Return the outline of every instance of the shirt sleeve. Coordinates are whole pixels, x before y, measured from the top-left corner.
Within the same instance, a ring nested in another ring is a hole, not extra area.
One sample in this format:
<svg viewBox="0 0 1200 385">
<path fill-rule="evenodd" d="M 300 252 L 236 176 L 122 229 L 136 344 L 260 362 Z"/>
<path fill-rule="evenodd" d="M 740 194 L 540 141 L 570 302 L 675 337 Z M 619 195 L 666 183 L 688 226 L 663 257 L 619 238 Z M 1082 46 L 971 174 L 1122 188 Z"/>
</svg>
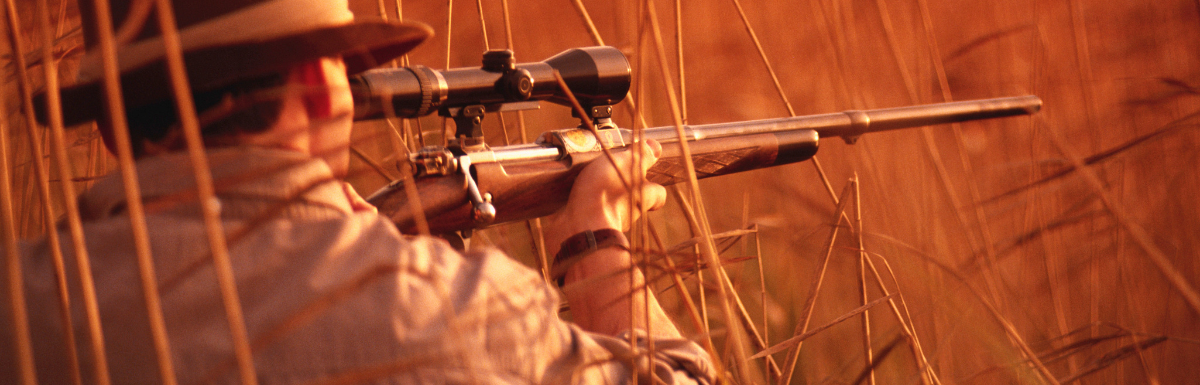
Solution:
<svg viewBox="0 0 1200 385">
<path fill-rule="evenodd" d="M 560 300 L 557 292 L 543 280 L 540 274 L 494 250 L 467 252 L 452 284 L 454 292 L 451 296 L 459 309 L 495 309 L 501 312 L 482 317 L 492 323 L 485 328 L 488 347 L 503 347 L 491 353 L 495 358 L 490 366 L 493 371 L 513 364 L 508 370 L 519 372 L 533 370 L 528 375 L 540 383 L 567 384 L 628 384 L 636 375 L 638 383 L 689 384 L 715 384 L 715 371 L 708 355 L 699 345 L 689 340 L 654 338 L 650 353 L 650 338 L 643 330 L 631 330 L 617 337 L 592 333 L 561 319 L 558 314 Z M 523 308 L 523 315 L 516 317 L 508 313 L 515 308 Z"/>
<path fill-rule="evenodd" d="M 700 346 L 691 340 L 654 338 L 653 354 L 649 353 L 649 337 L 643 330 L 635 329 L 616 337 L 592 333 L 587 333 L 596 343 L 608 351 L 615 359 L 624 363 L 637 362 L 639 383 L 664 384 L 714 384 L 716 375 L 708 355 Z M 631 378 L 628 370 L 624 370 L 620 383 L 626 383 Z M 635 362 L 634 357 L 640 357 Z"/>
</svg>

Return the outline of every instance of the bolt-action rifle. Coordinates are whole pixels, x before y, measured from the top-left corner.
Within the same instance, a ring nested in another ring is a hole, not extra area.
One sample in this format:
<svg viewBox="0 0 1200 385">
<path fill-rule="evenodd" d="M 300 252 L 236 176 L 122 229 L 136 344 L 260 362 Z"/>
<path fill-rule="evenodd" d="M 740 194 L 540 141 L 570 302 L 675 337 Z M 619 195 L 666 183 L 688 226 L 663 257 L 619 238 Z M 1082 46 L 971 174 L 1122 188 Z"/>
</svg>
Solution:
<svg viewBox="0 0 1200 385">
<path fill-rule="evenodd" d="M 423 66 L 369 71 L 351 79 L 357 119 L 424 116 L 435 111 L 456 121 L 456 138 L 447 146 L 430 146 L 408 156 L 423 213 L 415 213 L 409 206 L 403 180 L 395 181 L 367 198 L 405 232 L 415 232 L 416 215 L 424 215 L 433 234 L 472 230 L 494 224 L 536 218 L 553 213 L 565 205 L 575 178 L 585 165 L 604 156 L 603 147 L 619 151 L 634 143 L 634 132 L 613 125 L 611 106 L 623 100 L 629 89 L 631 72 L 627 59 L 613 47 L 590 47 L 567 50 L 542 62 L 515 64 L 511 51 L 490 51 L 484 54 L 482 67 L 438 71 Z M 1043 103 L 1035 95 L 784 118 L 683 126 L 698 179 L 808 160 L 816 153 L 820 138 L 840 137 L 850 144 L 864 133 L 1036 113 Z M 532 109 L 542 100 L 575 107 L 589 115 L 579 127 L 545 132 L 534 143 L 489 148 L 483 141 L 480 122 L 486 112 Z M 661 158 L 646 174 L 648 181 L 668 185 L 687 180 L 675 126 L 646 128 L 641 137 L 658 141 L 663 147 Z M 559 85 L 557 71 L 569 92 Z"/>
</svg>

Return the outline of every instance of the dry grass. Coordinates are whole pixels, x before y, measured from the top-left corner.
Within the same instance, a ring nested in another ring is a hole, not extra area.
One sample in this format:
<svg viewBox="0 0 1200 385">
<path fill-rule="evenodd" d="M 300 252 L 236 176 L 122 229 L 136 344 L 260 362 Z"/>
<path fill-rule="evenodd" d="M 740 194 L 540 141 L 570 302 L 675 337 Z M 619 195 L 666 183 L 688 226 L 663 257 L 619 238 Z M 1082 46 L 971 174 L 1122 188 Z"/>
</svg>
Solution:
<svg viewBox="0 0 1200 385">
<path fill-rule="evenodd" d="M 1187 383 L 1200 376 L 1200 306 L 1193 297 L 1200 282 L 1200 219 L 1197 116 L 1200 112 L 1199 4 L 1192 0 L 1094 2 L 1026 0 L 1002 2 L 928 0 L 806 1 L 655 1 L 652 13 L 639 1 L 460 1 L 449 19 L 445 2 L 403 2 L 403 16 L 432 25 L 439 35 L 410 54 L 407 61 L 433 66 L 476 66 L 483 49 L 512 46 L 519 61 L 539 60 L 567 48 L 604 42 L 624 50 L 635 67 L 635 103 L 617 109 L 617 123 L 629 128 L 709 123 L 1036 93 L 1046 104 L 1037 116 L 874 134 L 851 146 L 835 141 L 822 142 L 820 167 L 798 164 L 701 181 L 698 197 L 687 187 L 641 231 L 651 284 L 685 333 L 709 346 L 738 383 L 795 383 Z M 64 142 L 72 176 L 64 176 L 43 153 L 54 155 L 48 130 L 26 132 L 15 60 L 5 44 L 5 129 L 14 227 L 6 236 L 39 237 L 48 222 L 66 217 L 58 182 L 69 177 L 77 192 L 116 167 L 91 126 L 66 129 Z M 359 123 L 351 181 L 361 193 L 372 191 L 398 174 L 390 165 L 405 142 L 440 143 L 443 121 L 431 117 L 413 122 Z M 567 109 L 547 104 L 538 112 L 485 119 L 484 128 L 493 146 L 533 138 L 541 131 L 577 125 Z M 482 230 L 475 241 L 500 247 L 532 267 L 544 265 L 533 222 Z M 74 4 L 49 2 L 62 73 L 73 73 L 81 44 Z M 44 86 L 34 1 L 17 2 L 32 88 Z M 354 0 L 351 5 L 359 15 L 379 15 L 378 3 L 394 18 L 395 1 Z"/>
</svg>

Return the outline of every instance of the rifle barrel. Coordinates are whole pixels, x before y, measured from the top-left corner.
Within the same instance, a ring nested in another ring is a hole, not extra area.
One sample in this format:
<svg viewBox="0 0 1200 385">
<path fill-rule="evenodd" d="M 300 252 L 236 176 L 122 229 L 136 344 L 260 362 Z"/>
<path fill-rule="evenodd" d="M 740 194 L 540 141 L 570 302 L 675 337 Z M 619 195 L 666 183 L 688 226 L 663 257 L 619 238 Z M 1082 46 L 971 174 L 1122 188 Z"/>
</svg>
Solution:
<svg viewBox="0 0 1200 385">
<path fill-rule="evenodd" d="M 855 110 L 836 113 L 725 123 L 684 126 L 688 140 L 695 140 L 752 134 L 809 129 L 817 131 L 822 138 L 838 136 L 845 138 L 854 138 L 865 133 L 991 118 L 1033 114 L 1041 108 L 1043 102 L 1036 96 L 1024 96 L 953 102 L 860 111 Z M 679 141 L 674 126 L 647 128 L 644 137 L 664 143 Z"/>
</svg>

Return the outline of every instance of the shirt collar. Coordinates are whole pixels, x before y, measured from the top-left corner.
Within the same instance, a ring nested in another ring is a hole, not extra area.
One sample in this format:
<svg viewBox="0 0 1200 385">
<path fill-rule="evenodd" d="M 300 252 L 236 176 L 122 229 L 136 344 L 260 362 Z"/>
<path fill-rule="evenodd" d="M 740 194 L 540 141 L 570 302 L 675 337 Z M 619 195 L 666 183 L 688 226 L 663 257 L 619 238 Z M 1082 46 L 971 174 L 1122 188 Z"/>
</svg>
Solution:
<svg viewBox="0 0 1200 385">
<path fill-rule="evenodd" d="M 207 154 L 215 188 L 224 212 L 229 213 L 232 205 L 241 206 L 235 212 L 239 213 L 260 211 L 268 206 L 287 201 L 324 206 L 348 215 L 354 211 L 354 197 L 347 196 L 355 193 L 340 180 L 334 177 L 330 168 L 323 160 L 292 151 L 254 147 L 231 147 L 207 150 Z M 167 154 L 137 161 L 136 167 L 141 194 L 148 213 L 185 210 L 197 213 L 195 178 L 188 155 L 184 152 Z M 122 179 L 119 173 L 113 173 L 101 179 L 87 192 L 80 197 L 81 212 L 85 219 L 96 220 L 123 213 L 127 204 Z"/>
</svg>

